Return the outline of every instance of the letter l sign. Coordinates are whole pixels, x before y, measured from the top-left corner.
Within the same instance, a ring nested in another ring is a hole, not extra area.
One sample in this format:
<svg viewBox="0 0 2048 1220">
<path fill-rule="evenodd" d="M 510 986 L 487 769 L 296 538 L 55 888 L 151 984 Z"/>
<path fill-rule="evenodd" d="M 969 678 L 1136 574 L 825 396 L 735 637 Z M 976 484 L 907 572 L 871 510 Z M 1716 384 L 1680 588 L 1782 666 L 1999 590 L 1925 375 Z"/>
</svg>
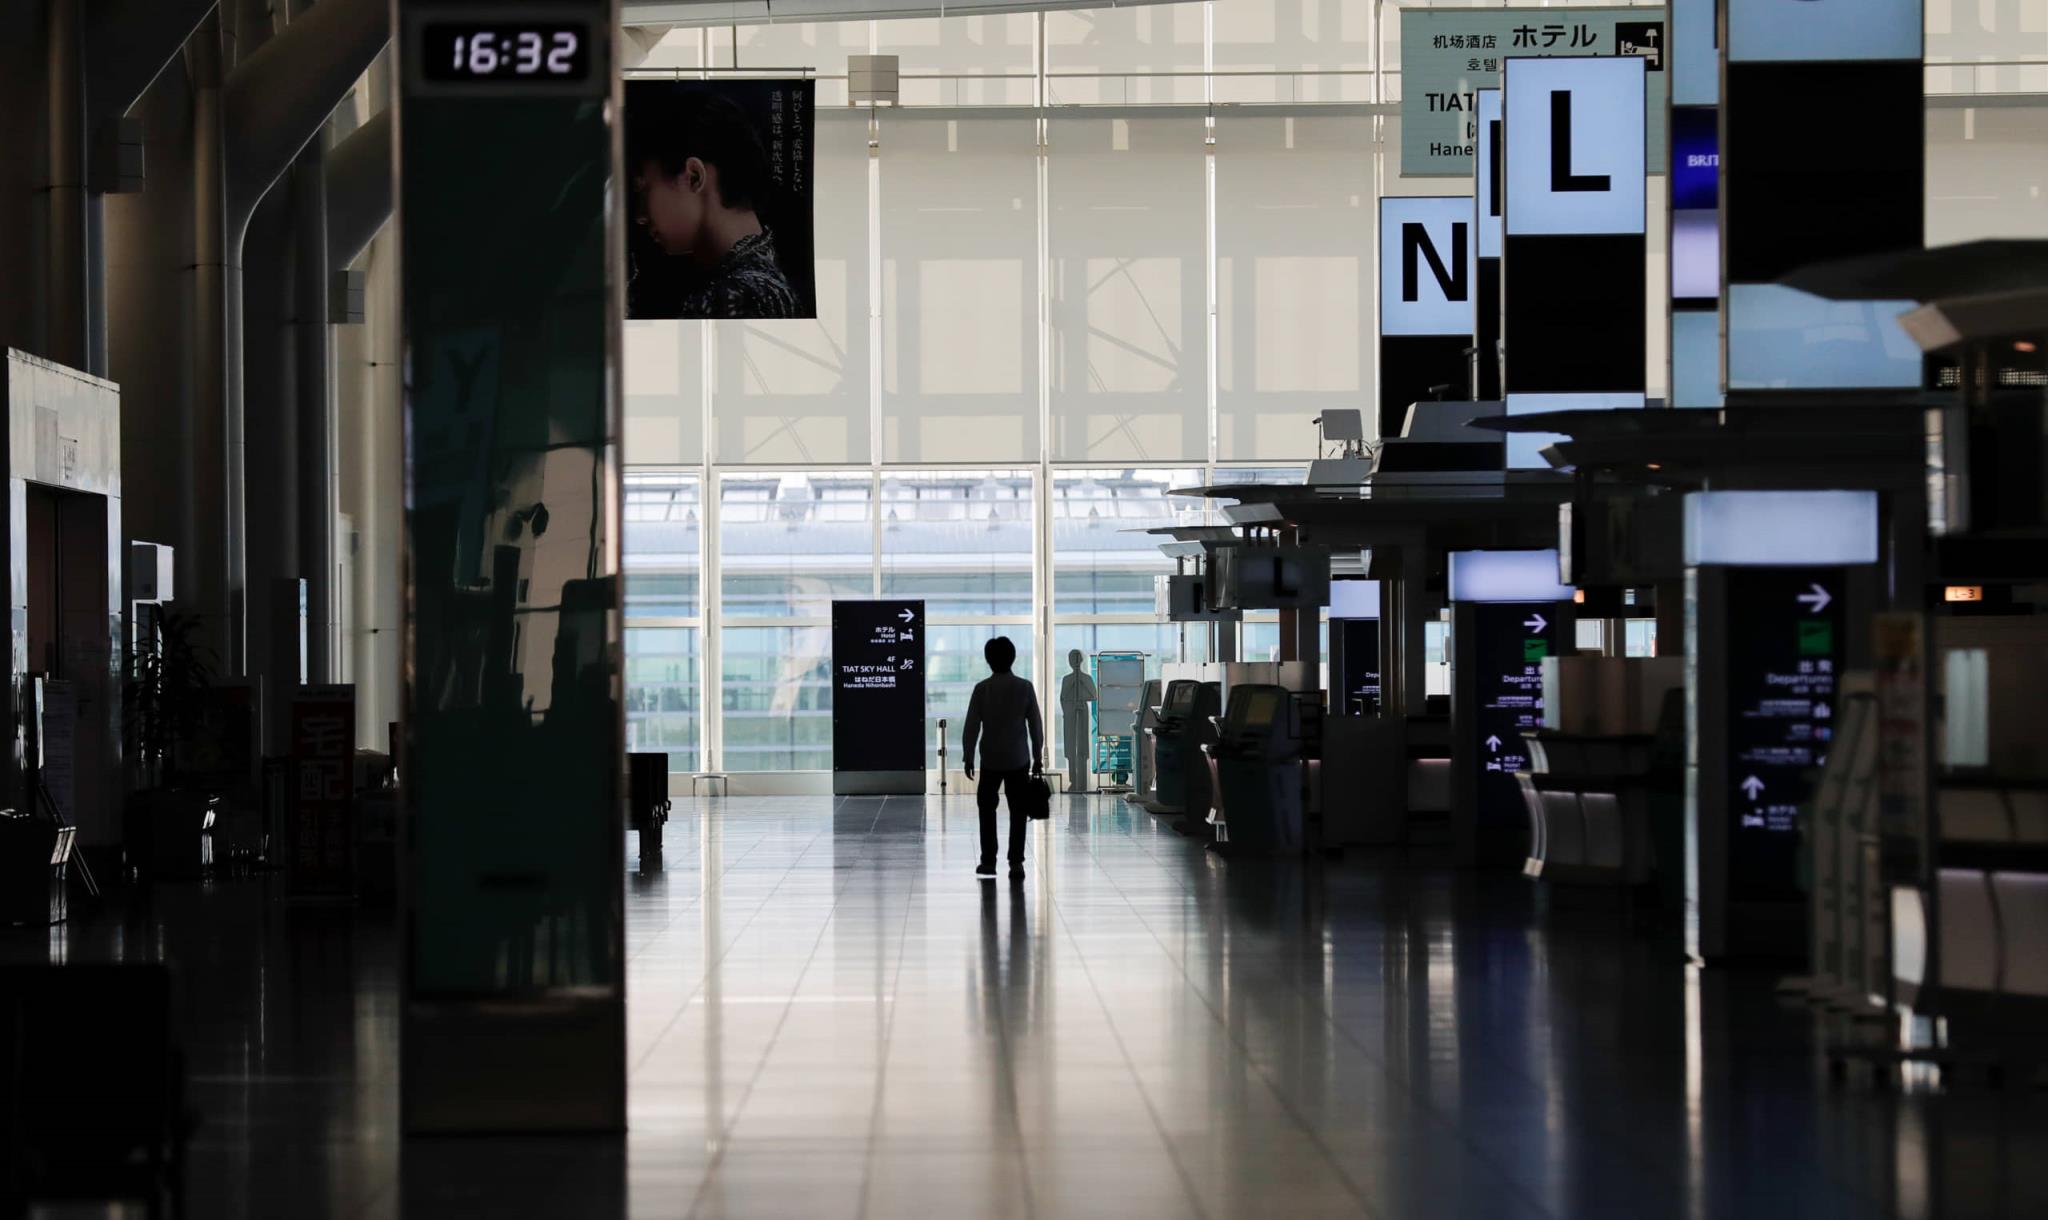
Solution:
<svg viewBox="0 0 2048 1220">
<path fill-rule="evenodd" d="M 1604 174 L 1575 175 L 1572 171 L 1572 96 L 1570 90 L 1553 90 L 1550 95 L 1551 107 L 1551 187 L 1554 192 L 1605 192 L 1611 189 L 1611 177 Z"/>
</svg>

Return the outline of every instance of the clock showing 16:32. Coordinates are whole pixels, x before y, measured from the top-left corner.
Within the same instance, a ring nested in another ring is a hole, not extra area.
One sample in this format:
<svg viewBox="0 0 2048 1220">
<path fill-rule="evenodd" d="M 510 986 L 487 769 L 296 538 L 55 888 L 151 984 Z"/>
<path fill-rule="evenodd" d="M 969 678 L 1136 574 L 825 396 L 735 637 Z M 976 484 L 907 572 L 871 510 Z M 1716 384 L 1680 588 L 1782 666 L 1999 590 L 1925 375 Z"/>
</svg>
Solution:
<svg viewBox="0 0 2048 1220">
<path fill-rule="evenodd" d="M 436 82 L 536 80 L 579 81 L 587 79 L 591 65 L 587 27 L 578 24 L 518 22 L 429 23 L 422 30 L 420 53 L 424 78 Z"/>
</svg>

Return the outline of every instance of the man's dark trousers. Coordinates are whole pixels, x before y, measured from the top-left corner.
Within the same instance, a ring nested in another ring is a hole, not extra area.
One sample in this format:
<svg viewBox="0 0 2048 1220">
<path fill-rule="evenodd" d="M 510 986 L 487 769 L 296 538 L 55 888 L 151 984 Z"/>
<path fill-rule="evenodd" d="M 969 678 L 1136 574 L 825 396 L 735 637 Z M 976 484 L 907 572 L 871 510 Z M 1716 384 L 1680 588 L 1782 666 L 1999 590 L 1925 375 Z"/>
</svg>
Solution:
<svg viewBox="0 0 2048 1220">
<path fill-rule="evenodd" d="M 999 791 L 1006 799 L 1010 816 L 1008 861 L 1014 867 L 1020 867 L 1024 860 L 1026 818 L 1020 811 L 1020 798 L 1031 773 L 1028 769 L 997 771 L 984 768 L 979 778 L 976 795 L 979 814 L 981 851 L 980 865 L 991 870 L 996 862 L 997 807 Z"/>
</svg>

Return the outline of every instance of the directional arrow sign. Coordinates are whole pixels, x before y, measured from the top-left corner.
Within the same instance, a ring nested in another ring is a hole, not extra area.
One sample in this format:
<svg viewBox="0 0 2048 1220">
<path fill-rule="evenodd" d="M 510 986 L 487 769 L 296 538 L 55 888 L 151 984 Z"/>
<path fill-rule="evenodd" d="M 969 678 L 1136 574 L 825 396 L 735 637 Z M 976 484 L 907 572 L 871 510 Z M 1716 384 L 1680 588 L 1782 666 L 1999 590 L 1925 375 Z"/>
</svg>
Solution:
<svg viewBox="0 0 2048 1220">
<path fill-rule="evenodd" d="M 1547 628 L 1548 622 L 1540 613 L 1532 612 L 1532 617 L 1521 624 L 1533 632 L 1540 633 Z"/>
<path fill-rule="evenodd" d="M 1490 751 L 1497 752 L 1501 746 L 1501 742 L 1497 735 L 1491 735 L 1486 739 L 1486 743 Z"/>
<path fill-rule="evenodd" d="M 1744 780 L 1740 786 L 1747 795 L 1750 800 L 1755 801 L 1765 785 L 1758 777 L 1751 775 Z"/>
<path fill-rule="evenodd" d="M 914 621 L 915 615 L 910 609 L 906 608 L 899 611 L 899 617 L 903 622 L 908 623 Z"/>
<path fill-rule="evenodd" d="M 1796 594 L 1796 600 L 1808 607 L 1808 613 L 1819 614 L 1830 604 L 1832 597 L 1824 587 L 1816 582 L 1810 585 L 1810 592 Z"/>
</svg>

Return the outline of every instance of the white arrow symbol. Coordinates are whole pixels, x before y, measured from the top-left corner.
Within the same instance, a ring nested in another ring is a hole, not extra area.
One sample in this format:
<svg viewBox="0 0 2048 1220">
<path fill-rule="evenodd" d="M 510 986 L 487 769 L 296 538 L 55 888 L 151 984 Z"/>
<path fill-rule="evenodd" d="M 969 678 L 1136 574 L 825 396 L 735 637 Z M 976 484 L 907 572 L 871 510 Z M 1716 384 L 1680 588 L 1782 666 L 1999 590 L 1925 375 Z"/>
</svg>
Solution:
<svg viewBox="0 0 2048 1220">
<path fill-rule="evenodd" d="M 1823 587 L 1816 582 L 1810 585 L 1810 592 L 1796 595 L 1796 600 L 1807 606 L 1809 613 L 1817 614 L 1823 611 L 1831 602 L 1831 594 Z"/>
<path fill-rule="evenodd" d="M 1548 625 L 1547 620 L 1539 613 L 1532 612 L 1532 617 L 1525 621 L 1522 625 L 1534 632 L 1541 633 Z"/>
<path fill-rule="evenodd" d="M 1498 752 L 1501 742 L 1497 735 L 1491 735 L 1485 740 L 1491 752 Z"/>
<path fill-rule="evenodd" d="M 899 611 L 899 617 L 903 622 L 908 623 L 914 621 L 915 614 L 907 608 Z"/>
<path fill-rule="evenodd" d="M 1752 801 L 1756 800 L 1760 792 L 1765 788 L 1765 784 L 1753 774 L 1745 779 L 1740 786 Z"/>
</svg>

